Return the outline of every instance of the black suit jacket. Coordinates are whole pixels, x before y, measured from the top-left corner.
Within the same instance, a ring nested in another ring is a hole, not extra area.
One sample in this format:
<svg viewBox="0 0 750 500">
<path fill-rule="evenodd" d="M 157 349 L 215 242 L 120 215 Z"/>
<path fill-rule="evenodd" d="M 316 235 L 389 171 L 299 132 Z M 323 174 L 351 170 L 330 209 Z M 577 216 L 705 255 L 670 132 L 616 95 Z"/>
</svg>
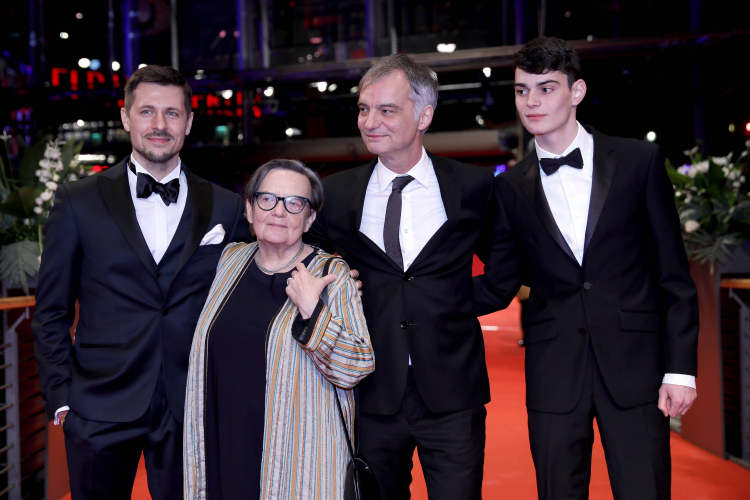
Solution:
<svg viewBox="0 0 750 500">
<path fill-rule="evenodd" d="M 590 342 L 607 388 L 618 405 L 627 408 L 655 401 L 664 373 L 696 375 L 698 320 L 696 288 L 690 276 L 671 184 L 658 146 L 644 141 L 609 137 L 585 127 L 594 137 L 593 179 L 582 266 L 577 262 L 555 222 L 542 187 L 537 156 L 533 153 L 496 179 L 497 191 L 510 228 L 524 255 L 525 282 L 531 287 L 525 336 L 526 357 L 527 408 L 551 413 L 571 411 L 579 399 Z M 491 257 L 501 260 L 508 257 L 499 251 Z"/>
<path fill-rule="evenodd" d="M 45 240 L 36 295 L 37 303 L 32 324 L 42 392 L 50 420 L 58 408 L 66 405 L 83 418 L 113 422 L 130 422 L 143 415 L 150 403 L 162 366 L 168 402 L 174 416 L 182 422 L 189 352 L 196 323 L 214 276 L 218 261 L 225 244 L 235 241 L 248 241 L 250 237 L 241 197 L 206 181 L 186 170 L 188 196 L 182 220 L 164 257 L 157 266 L 146 244 L 137 221 L 128 183 L 126 160 L 102 173 L 59 186 L 45 231 Z M 222 244 L 199 246 L 204 234 L 220 223 L 227 233 Z M 71 342 L 69 331 L 74 320 L 76 299 L 80 306 L 75 343 Z"/>
<path fill-rule="evenodd" d="M 398 412 L 404 396 L 410 355 L 418 389 L 427 407 L 434 412 L 457 411 L 486 404 L 490 399 L 482 333 L 473 305 L 472 262 L 475 251 L 486 261 L 491 247 L 495 206 L 491 171 L 430 155 L 439 184 L 447 220 L 427 243 L 405 273 L 374 243 L 359 231 L 366 189 L 377 161 L 324 178 L 325 205 L 306 237 L 312 243 L 340 254 L 353 269 L 357 269 L 364 284 L 363 306 L 376 358 L 376 371 L 359 384 L 361 410 L 367 413 L 389 415 Z M 502 284 L 495 282 L 493 290 L 497 297 L 503 297 Z M 489 286 L 484 278 L 476 280 L 475 287 L 482 289 Z M 514 288 L 505 295 L 508 302 L 516 292 Z"/>
</svg>

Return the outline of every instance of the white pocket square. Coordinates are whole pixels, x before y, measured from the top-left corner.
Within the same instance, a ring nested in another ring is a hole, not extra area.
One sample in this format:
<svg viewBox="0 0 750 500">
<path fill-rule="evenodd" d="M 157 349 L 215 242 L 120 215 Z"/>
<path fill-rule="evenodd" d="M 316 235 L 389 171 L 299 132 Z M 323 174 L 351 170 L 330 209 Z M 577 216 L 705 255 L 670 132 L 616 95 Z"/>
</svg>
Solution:
<svg viewBox="0 0 750 500">
<path fill-rule="evenodd" d="M 222 242 L 224 238 L 225 232 L 222 225 L 218 224 L 205 235 L 200 242 L 200 246 L 218 244 Z"/>
</svg>

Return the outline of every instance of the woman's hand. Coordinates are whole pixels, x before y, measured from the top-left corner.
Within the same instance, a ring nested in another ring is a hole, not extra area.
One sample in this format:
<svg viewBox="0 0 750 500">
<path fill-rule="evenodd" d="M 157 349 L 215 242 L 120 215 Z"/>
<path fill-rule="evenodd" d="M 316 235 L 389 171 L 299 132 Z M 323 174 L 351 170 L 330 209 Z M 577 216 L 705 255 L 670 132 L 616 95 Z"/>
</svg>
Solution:
<svg viewBox="0 0 750 500">
<path fill-rule="evenodd" d="M 325 287 L 332 283 L 336 280 L 336 274 L 330 274 L 321 278 L 314 278 L 303 264 L 299 263 L 296 268 L 292 273 L 292 277 L 287 280 L 286 294 L 298 308 L 302 319 L 309 319 L 314 311 L 321 294 Z"/>
</svg>

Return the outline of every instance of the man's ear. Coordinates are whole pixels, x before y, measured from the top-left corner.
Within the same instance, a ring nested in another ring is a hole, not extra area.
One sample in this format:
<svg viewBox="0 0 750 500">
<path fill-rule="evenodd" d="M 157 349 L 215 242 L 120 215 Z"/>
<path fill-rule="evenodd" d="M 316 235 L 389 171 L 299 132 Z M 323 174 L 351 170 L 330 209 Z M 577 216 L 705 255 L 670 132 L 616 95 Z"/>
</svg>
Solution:
<svg viewBox="0 0 750 500">
<path fill-rule="evenodd" d="M 580 79 L 573 83 L 571 90 L 573 98 L 572 106 L 576 106 L 580 104 L 585 96 L 587 89 L 585 81 Z"/>
<path fill-rule="evenodd" d="M 429 105 L 424 108 L 420 114 L 419 119 L 418 130 L 423 132 L 430 126 L 434 113 L 434 109 L 432 105 Z"/>
<path fill-rule="evenodd" d="M 121 120 L 123 124 L 124 129 L 128 132 L 130 132 L 130 130 L 129 119 L 127 110 L 123 107 L 120 109 L 121 115 Z"/>
</svg>

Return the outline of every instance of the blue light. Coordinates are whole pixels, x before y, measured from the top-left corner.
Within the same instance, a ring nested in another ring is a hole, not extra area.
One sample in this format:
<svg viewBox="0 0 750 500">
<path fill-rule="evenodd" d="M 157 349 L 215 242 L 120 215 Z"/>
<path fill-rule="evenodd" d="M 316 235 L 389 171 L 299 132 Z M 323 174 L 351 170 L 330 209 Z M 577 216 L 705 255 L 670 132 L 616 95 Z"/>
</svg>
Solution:
<svg viewBox="0 0 750 500">
<path fill-rule="evenodd" d="M 506 164 L 496 165 L 494 172 L 494 176 L 496 176 L 506 171 L 508 169 L 507 168 Z"/>
<path fill-rule="evenodd" d="M 101 68 L 101 62 L 97 59 L 92 59 L 90 63 L 90 69 L 95 71 Z"/>
</svg>

